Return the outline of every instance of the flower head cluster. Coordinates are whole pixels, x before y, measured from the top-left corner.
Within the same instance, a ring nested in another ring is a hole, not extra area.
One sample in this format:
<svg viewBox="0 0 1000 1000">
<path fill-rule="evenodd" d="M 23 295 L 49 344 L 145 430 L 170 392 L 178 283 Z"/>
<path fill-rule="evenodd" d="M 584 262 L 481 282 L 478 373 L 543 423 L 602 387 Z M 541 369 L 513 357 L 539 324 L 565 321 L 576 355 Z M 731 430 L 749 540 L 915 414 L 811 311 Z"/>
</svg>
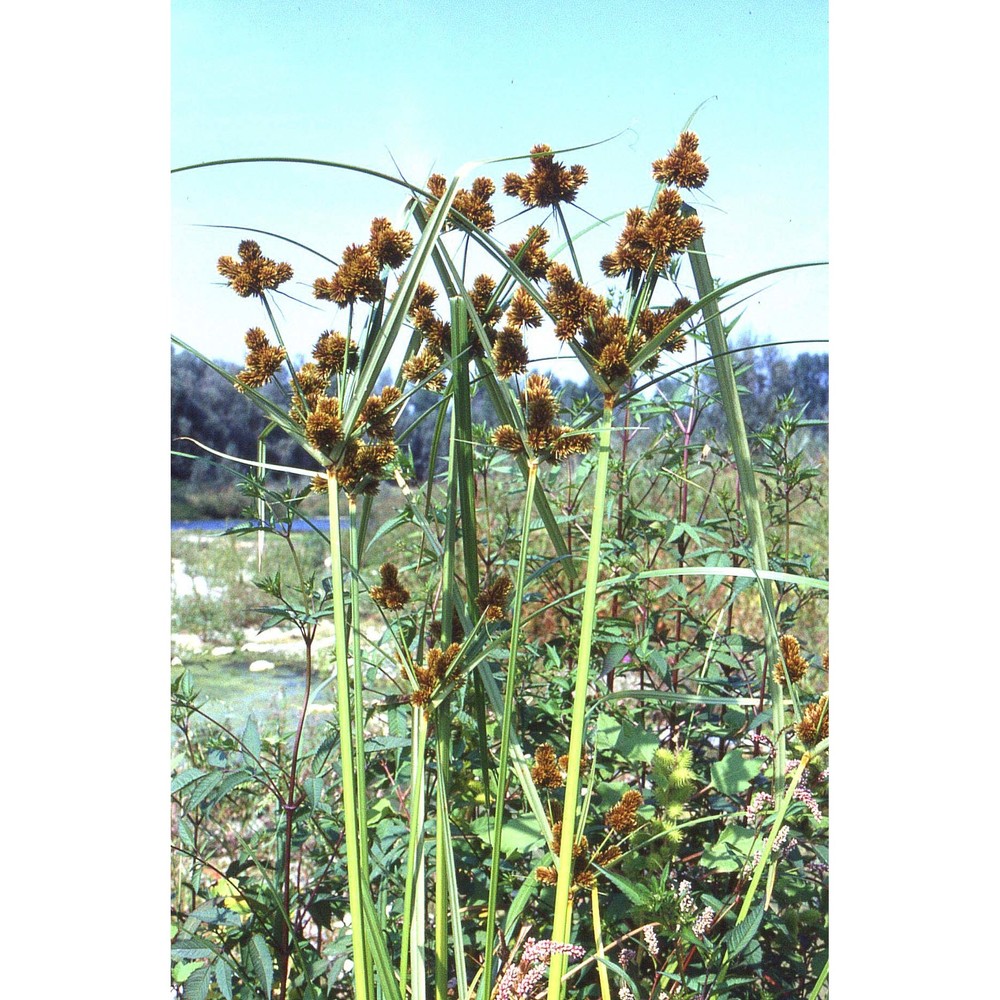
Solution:
<svg viewBox="0 0 1000 1000">
<path fill-rule="evenodd" d="M 633 788 L 624 792 L 619 802 L 609 808 L 605 815 L 604 821 L 607 828 L 618 835 L 625 835 L 634 831 L 638 823 L 637 810 L 642 804 L 642 794 Z"/>
<path fill-rule="evenodd" d="M 401 610 L 410 599 L 410 593 L 398 581 L 398 569 L 393 563 L 385 562 L 380 567 L 381 585 L 370 587 L 370 595 L 375 603 L 379 606 L 391 610 Z"/>
<path fill-rule="evenodd" d="M 307 409 L 294 405 L 290 415 L 304 426 L 308 443 L 331 460 L 327 475 L 334 475 L 339 485 L 351 493 L 376 494 L 386 468 L 395 461 L 398 450 L 394 440 L 394 417 L 392 412 L 401 398 L 402 392 L 395 386 L 386 386 L 379 396 L 370 396 L 361 411 L 355 431 L 348 438 L 343 425 L 340 399 L 324 393 L 329 378 L 317 365 L 310 363 L 302 367 L 297 375 Z M 324 484 L 322 480 L 313 480 L 313 491 L 321 492 Z M 364 440 L 365 434 L 372 440 Z"/>
<path fill-rule="evenodd" d="M 217 268 L 220 273 L 227 278 L 229 287 L 242 297 L 256 296 L 263 297 L 264 290 L 273 290 L 293 276 L 292 267 L 286 263 L 278 263 L 263 256 L 259 245 L 253 240 L 248 239 L 239 243 L 238 252 L 241 260 L 237 262 L 228 256 L 219 257 Z"/>
<path fill-rule="evenodd" d="M 519 963 L 508 966 L 498 984 L 495 995 L 496 1000 L 513 1000 L 530 997 L 545 974 L 553 954 L 562 953 L 574 960 L 582 958 L 585 950 L 580 946 L 547 940 L 539 941 L 529 936 L 526 941 Z"/>
<path fill-rule="evenodd" d="M 424 666 L 415 666 L 414 672 L 419 688 L 410 695 L 410 702 L 415 705 L 423 705 L 426 714 L 435 694 L 461 651 L 461 644 L 454 642 L 443 650 L 438 647 L 428 649 Z"/>
<path fill-rule="evenodd" d="M 587 181 L 587 170 L 581 165 L 575 165 L 567 169 L 562 163 L 554 160 L 551 147 L 540 143 L 531 149 L 533 164 L 531 171 L 523 177 L 513 172 L 506 174 L 503 183 L 504 194 L 519 198 L 526 207 L 548 207 L 563 202 L 569 203 L 575 200 L 577 192 Z"/>
<path fill-rule="evenodd" d="M 625 225 L 614 250 L 600 260 L 602 271 L 609 277 L 628 276 L 633 286 L 637 286 L 645 273 L 655 265 L 660 272 L 665 268 L 671 257 L 686 250 L 692 241 L 703 235 L 704 227 L 696 214 L 684 214 L 681 196 L 675 188 L 665 188 L 659 193 L 654 209 L 649 213 L 638 207 L 627 212 Z"/>
<path fill-rule="evenodd" d="M 482 588 L 476 599 L 479 611 L 484 614 L 488 622 L 502 621 L 505 616 L 505 608 L 513 589 L 513 583 L 507 575 L 501 575 Z"/>
<path fill-rule="evenodd" d="M 659 946 L 657 938 L 653 929 L 652 925 L 645 925 L 643 929 L 644 940 L 649 954 L 655 958 L 659 953 Z"/>
<path fill-rule="evenodd" d="M 245 342 L 248 349 L 244 368 L 237 376 L 236 390 L 242 393 L 246 387 L 258 388 L 268 383 L 276 373 L 287 356 L 284 348 L 271 345 L 263 330 L 259 328 L 252 328 L 245 334 Z"/>
<path fill-rule="evenodd" d="M 421 334 L 422 342 L 420 350 L 405 361 L 401 370 L 403 378 L 413 384 L 422 384 L 430 391 L 443 392 L 447 379 L 442 368 L 446 351 L 451 351 L 451 335 L 450 324 L 441 320 L 432 308 L 438 293 L 425 282 L 420 282 L 410 303 L 408 314 L 416 331 Z"/>
<path fill-rule="evenodd" d="M 470 189 L 458 189 L 451 207 L 484 232 L 489 232 L 495 227 L 495 214 L 489 200 L 495 192 L 495 184 L 491 179 L 484 177 L 474 179 Z M 426 205 L 428 213 L 432 212 L 437 202 L 444 196 L 447 186 L 447 179 L 439 174 L 431 174 L 426 185 L 433 196 Z"/>
<path fill-rule="evenodd" d="M 325 374 L 328 378 L 334 375 L 341 374 L 344 370 L 351 371 L 356 369 L 359 358 L 357 343 L 352 339 L 349 344 L 344 335 L 329 330 L 322 333 L 314 346 L 312 353 L 315 364 L 321 373 Z"/>
<path fill-rule="evenodd" d="M 691 893 L 691 881 L 683 880 L 678 885 L 677 893 L 678 903 L 678 907 L 682 915 L 686 914 L 689 915 L 693 913 L 697 907 L 697 905 Z"/>
<path fill-rule="evenodd" d="M 581 889 L 589 890 L 596 885 L 597 872 L 591 865 L 606 866 L 621 856 L 621 848 L 613 844 L 608 845 L 592 852 L 587 837 L 581 834 L 573 845 L 571 892 Z M 539 866 L 535 871 L 536 880 L 545 885 L 556 885 L 558 880 L 557 869 L 553 866 Z M 562 827 L 562 822 L 553 824 L 551 849 L 554 855 L 559 855 Z"/>
<path fill-rule="evenodd" d="M 803 708 L 801 721 L 795 726 L 796 736 L 807 746 L 812 746 L 829 737 L 829 725 L 828 694 L 823 694 L 818 701 Z"/>
<path fill-rule="evenodd" d="M 534 453 L 557 462 L 572 454 L 584 454 L 593 446 L 594 434 L 574 432 L 572 428 L 555 422 L 559 412 L 559 404 L 551 389 L 551 383 L 547 377 L 533 373 L 527 376 L 525 388 L 521 394 L 521 402 L 525 413 L 526 433 L 528 444 Z M 493 443 L 497 447 L 515 454 L 525 451 L 524 444 L 519 433 L 511 425 L 502 425 L 493 432 Z"/>
<path fill-rule="evenodd" d="M 565 774 L 558 766 L 554 750 L 550 744 L 544 743 L 537 747 L 534 756 L 534 764 L 531 770 L 532 779 L 538 788 L 548 788 L 555 789 L 563 786 L 565 782 Z"/>
<path fill-rule="evenodd" d="M 544 249 L 549 240 L 549 234 L 544 228 L 536 227 L 531 230 L 523 241 L 509 245 L 507 256 L 516 263 L 525 276 L 533 280 L 542 280 L 546 275 L 550 261 Z"/>
<path fill-rule="evenodd" d="M 808 668 L 808 663 L 802 655 L 799 642 L 795 637 L 789 634 L 780 636 L 779 643 L 784 664 L 790 681 L 795 683 L 802 679 Z M 781 664 L 776 664 L 774 672 L 776 682 L 780 684 L 784 683 L 784 675 Z"/>
<path fill-rule="evenodd" d="M 658 159 L 652 163 L 653 178 L 658 181 L 687 189 L 701 188 L 707 180 L 709 171 L 698 151 L 699 139 L 695 133 L 689 131 L 681 132 L 677 146 L 664 158 Z"/>
<path fill-rule="evenodd" d="M 365 245 L 351 244 L 343 251 L 341 264 L 331 279 L 317 278 L 312 285 L 316 299 L 331 301 L 343 307 L 358 301 L 377 304 L 385 292 L 381 276 L 383 267 L 398 268 L 413 252 L 413 236 L 405 230 L 395 230 L 387 219 L 379 217 L 371 222 L 369 241 Z"/>
</svg>

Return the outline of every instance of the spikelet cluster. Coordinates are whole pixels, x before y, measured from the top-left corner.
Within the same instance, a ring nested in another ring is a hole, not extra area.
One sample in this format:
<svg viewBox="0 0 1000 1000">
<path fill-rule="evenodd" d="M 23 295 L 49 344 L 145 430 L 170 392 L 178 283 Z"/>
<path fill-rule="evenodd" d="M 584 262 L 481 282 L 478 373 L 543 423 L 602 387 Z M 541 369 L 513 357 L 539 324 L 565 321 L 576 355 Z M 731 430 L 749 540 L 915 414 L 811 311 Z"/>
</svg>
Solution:
<svg viewBox="0 0 1000 1000">
<path fill-rule="evenodd" d="M 259 328 L 252 328 L 245 334 L 245 342 L 248 349 L 244 368 L 237 374 L 236 390 L 242 393 L 246 387 L 259 388 L 271 381 L 287 356 L 284 348 L 271 345 L 263 330 Z"/>
<path fill-rule="evenodd" d="M 410 594 L 400 583 L 398 577 L 398 569 L 392 562 L 385 562 L 380 567 L 381 584 L 370 588 L 369 592 L 372 599 L 377 605 L 389 610 L 401 610 L 410 599 Z"/>
<path fill-rule="evenodd" d="M 675 188 L 665 188 L 659 193 L 654 209 L 648 213 L 638 206 L 627 213 L 625 225 L 614 250 L 601 259 L 601 269 L 609 277 L 628 276 L 633 287 L 637 287 L 644 274 L 655 265 L 661 272 L 671 257 L 686 250 L 693 240 L 704 235 L 704 227 L 697 215 L 682 213 L 683 201 Z"/>
<path fill-rule="evenodd" d="M 441 320 L 434 311 L 433 305 L 438 293 L 426 282 L 420 282 L 409 307 L 408 314 L 416 331 L 421 334 L 422 342 L 418 352 L 404 362 L 401 371 L 403 378 L 412 384 L 424 384 L 424 388 L 437 393 L 445 391 L 446 377 L 442 369 L 446 352 L 451 348 L 451 324 Z"/>
<path fill-rule="evenodd" d="M 260 246 L 255 240 L 242 240 L 238 248 L 239 262 L 228 256 L 219 257 L 217 269 L 227 280 L 228 285 L 241 297 L 257 296 L 262 297 L 265 290 L 274 290 L 280 284 L 292 278 L 293 272 L 289 264 L 276 262 L 263 256 Z"/>
<path fill-rule="evenodd" d="M 780 636 L 779 643 L 782 657 L 788 677 L 792 683 L 796 683 L 802 679 L 808 668 L 808 663 L 802 655 L 799 642 L 795 637 L 789 634 Z M 775 664 L 774 673 L 775 681 L 779 684 L 783 684 L 785 679 L 781 664 Z"/>
<path fill-rule="evenodd" d="M 679 136 L 678 144 L 666 157 L 655 160 L 652 165 L 653 178 L 660 182 L 687 189 L 697 189 L 702 187 L 707 180 L 709 171 L 698 150 L 699 142 L 698 136 L 694 132 L 686 131 Z"/>
<path fill-rule="evenodd" d="M 534 227 L 527 235 L 523 241 L 509 245 L 507 255 L 520 269 L 529 278 L 537 281 L 545 278 L 550 262 L 544 248 L 550 239 L 549 234 L 544 228 Z"/>
<path fill-rule="evenodd" d="M 527 443 L 533 453 L 539 457 L 558 462 L 573 454 L 584 454 L 594 445 L 594 434 L 575 432 L 571 427 L 558 423 L 559 404 L 551 389 L 550 379 L 532 372 L 528 377 L 520 398 L 525 417 Z M 525 446 L 520 434 L 511 425 L 502 425 L 494 431 L 492 439 L 495 446 L 515 454 L 525 451 Z"/>
<path fill-rule="evenodd" d="M 506 606 L 513 590 L 513 583 L 506 574 L 499 576 L 487 585 L 482 587 L 476 599 L 478 608 L 488 622 L 497 622 L 504 619 Z"/>
<path fill-rule="evenodd" d="M 414 672 L 418 686 L 417 690 L 411 693 L 409 700 L 411 704 L 424 706 L 425 713 L 429 714 L 430 705 L 435 694 L 455 662 L 461 650 L 461 644 L 454 642 L 443 650 L 438 647 L 428 648 L 424 665 L 415 667 Z"/>
<path fill-rule="evenodd" d="M 331 459 L 326 473 L 335 476 L 338 484 L 352 494 L 376 494 L 388 467 L 396 460 L 398 450 L 394 440 L 394 420 L 403 393 L 395 386 L 386 386 L 378 396 L 370 396 L 359 414 L 358 423 L 349 437 L 344 431 L 340 399 L 326 394 L 330 376 L 316 364 L 308 362 L 296 373 L 303 399 L 294 401 L 290 416 L 304 426 L 306 438 L 310 445 Z M 328 484 L 325 478 L 317 477 L 310 486 L 314 492 L 323 492 Z"/>
<path fill-rule="evenodd" d="M 489 201 L 495 192 L 495 184 L 491 179 L 484 177 L 474 179 L 470 189 L 458 189 L 452 204 L 452 209 L 463 216 L 484 232 L 489 232 L 495 227 L 495 213 Z M 428 178 L 427 187 L 433 197 L 425 204 L 428 214 L 432 212 L 438 201 L 444 196 L 447 186 L 447 179 L 439 174 L 433 174 Z M 450 228 L 454 225 L 450 220 L 445 228 Z"/>
<path fill-rule="evenodd" d="M 321 277 L 314 280 L 313 289 L 315 298 L 333 302 L 342 307 L 358 302 L 374 303 L 380 302 L 385 291 L 381 276 L 383 268 L 399 268 L 413 251 L 413 236 L 406 231 L 394 229 L 387 219 L 379 217 L 371 222 L 369 241 L 365 244 L 351 244 L 343 251 L 341 263 L 331 279 Z"/>
<path fill-rule="evenodd" d="M 607 828 L 618 835 L 623 836 L 632 832 L 638 824 L 637 811 L 642 804 L 642 796 L 640 792 L 634 789 L 630 789 L 623 793 L 621 800 L 606 811 L 604 821 Z"/>
<path fill-rule="evenodd" d="M 803 708 L 801 721 L 795 726 L 795 733 L 805 746 L 810 747 L 829 737 L 829 723 L 828 694 L 823 694 L 818 701 Z"/>
<path fill-rule="evenodd" d="M 589 890 L 595 887 L 598 873 L 594 865 L 605 867 L 621 857 L 622 851 L 618 845 L 608 843 L 592 852 L 586 835 L 580 834 L 573 845 L 572 860 L 572 877 L 570 889 L 571 893 L 579 889 Z M 536 880 L 545 885 L 555 885 L 559 879 L 555 866 L 540 866 L 535 869 Z M 562 823 L 558 822 L 553 825 L 551 847 L 552 853 L 558 857 L 562 832 Z"/>
<path fill-rule="evenodd" d="M 573 202 L 579 189 L 586 183 L 588 178 L 586 169 L 578 164 L 567 169 L 561 162 L 554 160 L 553 151 L 548 145 L 538 144 L 531 149 L 531 156 L 533 163 L 531 171 L 525 177 L 513 172 L 506 174 L 503 183 L 504 194 L 519 198 L 526 207 L 549 207 L 562 202 L 568 203 Z"/>
<path fill-rule="evenodd" d="M 534 756 L 534 764 L 531 770 L 532 779 L 538 788 L 549 788 L 553 789 L 562 787 L 565 782 L 565 773 L 558 765 L 554 751 L 551 745 L 546 742 L 537 747 Z"/>
</svg>

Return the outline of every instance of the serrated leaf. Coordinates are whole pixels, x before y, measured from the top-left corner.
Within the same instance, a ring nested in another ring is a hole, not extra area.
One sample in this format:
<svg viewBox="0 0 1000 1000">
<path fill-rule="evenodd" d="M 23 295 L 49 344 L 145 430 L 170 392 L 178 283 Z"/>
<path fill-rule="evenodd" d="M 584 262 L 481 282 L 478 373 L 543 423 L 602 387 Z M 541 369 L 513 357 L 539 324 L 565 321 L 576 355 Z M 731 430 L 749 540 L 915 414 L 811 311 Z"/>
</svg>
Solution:
<svg viewBox="0 0 1000 1000">
<path fill-rule="evenodd" d="M 181 962 L 174 966 L 171 973 L 173 982 L 177 984 L 182 984 L 186 982 L 195 971 L 203 967 L 201 961 L 187 961 Z"/>
<path fill-rule="evenodd" d="M 182 816 L 178 818 L 178 835 L 182 845 L 193 851 L 195 848 L 195 842 L 193 825 L 186 817 Z"/>
<path fill-rule="evenodd" d="M 250 962 L 266 996 L 270 996 L 272 991 L 273 973 L 273 965 L 271 953 L 262 935 L 254 934 L 248 947 Z"/>
<path fill-rule="evenodd" d="M 206 1000 L 211 981 L 212 971 L 208 965 L 202 965 L 187 978 L 184 984 L 184 1000 Z"/>
<path fill-rule="evenodd" d="M 178 791 L 192 783 L 207 772 L 193 766 L 180 772 L 172 779 L 171 786 L 171 793 Z"/>
<path fill-rule="evenodd" d="M 213 969 L 215 979 L 220 991 L 226 1000 L 233 1000 L 232 981 L 232 971 L 230 967 L 224 959 L 220 958 L 216 962 Z"/>
<path fill-rule="evenodd" d="M 191 795 L 186 804 L 186 808 L 190 810 L 194 808 L 207 798 L 211 793 L 224 779 L 224 775 L 220 772 L 216 771 L 205 775 L 194 783 L 194 787 Z"/>
<path fill-rule="evenodd" d="M 261 739 L 254 715 L 250 714 L 247 719 L 241 738 L 241 742 L 249 754 L 253 757 L 259 759 L 261 752 Z"/>
<path fill-rule="evenodd" d="M 649 893 L 633 883 L 628 882 L 619 875 L 608 870 L 599 865 L 595 865 L 614 885 L 622 891 L 631 902 L 641 906 L 647 906 L 651 905 L 653 898 Z"/>
<path fill-rule="evenodd" d="M 215 950 L 210 944 L 199 938 L 192 936 L 181 939 L 178 939 L 171 943 L 171 953 L 172 957 L 184 959 L 200 959 L 215 956 Z"/>
<path fill-rule="evenodd" d="M 764 904 L 760 903 L 752 908 L 743 922 L 735 926 L 726 934 L 725 941 L 730 953 L 730 957 L 735 958 L 750 942 L 754 937 L 761 923 L 764 913 Z"/>
<path fill-rule="evenodd" d="M 745 758 L 741 749 L 735 748 L 725 755 L 723 759 L 711 766 L 712 784 L 724 795 L 735 797 L 747 789 L 766 764 L 766 758 Z"/>
</svg>

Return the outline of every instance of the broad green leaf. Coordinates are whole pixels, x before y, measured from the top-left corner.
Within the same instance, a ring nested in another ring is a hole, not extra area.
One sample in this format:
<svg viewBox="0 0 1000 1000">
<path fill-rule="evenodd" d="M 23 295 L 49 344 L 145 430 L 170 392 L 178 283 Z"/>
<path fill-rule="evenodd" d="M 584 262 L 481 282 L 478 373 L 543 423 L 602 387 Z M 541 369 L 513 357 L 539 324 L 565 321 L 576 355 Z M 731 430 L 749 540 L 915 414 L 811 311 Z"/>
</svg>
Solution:
<svg viewBox="0 0 1000 1000">
<path fill-rule="evenodd" d="M 261 740 L 257 724 L 254 715 L 250 714 L 247 719 L 241 738 L 241 742 L 249 754 L 254 758 L 259 759 L 261 752 Z"/>
<path fill-rule="evenodd" d="M 736 925 L 726 935 L 726 944 L 729 949 L 731 958 L 735 957 L 750 943 L 757 931 L 763 918 L 765 906 L 762 902 L 752 908 L 743 922 Z"/>
<path fill-rule="evenodd" d="M 625 719 L 616 719 L 604 713 L 599 713 L 597 725 L 596 744 L 597 749 L 610 749 L 628 760 L 649 763 L 659 746 L 659 737 L 654 733 L 648 732 Z"/>
<path fill-rule="evenodd" d="M 768 761 L 764 757 L 746 758 L 741 748 L 735 748 L 726 754 L 722 760 L 712 765 L 711 769 L 712 783 L 719 791 L 728 796 L 735 797 L 745 791 L 759 774 Z"/>
<path fill-rule="evenodd" d="M 172 970 L 172 978 L 175 983 L 182 984 L 186 982 L 192 975 L 197 970 L 203 967 L 203 963 L 199 961 L 187 961 L 178 963 Z"/>
<path fill-rule="evenodd" d="M 171 785 L 171 793 L 178 791 L 192 783 L 199 778 L 203 776 L 206 772 L 196 767 L 192 767 L 179 772 L 173 779 Z"/>
<path fill-rule="evenodd" d="M 202 939 L 195 936 L 175 940 L 171 945 L 171 955 L 176 958 L 198 959 L 202 958 L 213 957 L 216 952 L 214 947 Z"/>
<path fill-rule="evenodd" d="M 719 871 L 734 871 L 742 867 L 754 848 L 754 844 L 761 845 L 753 830 L 737 825 L 727 826 L 716 843 L 706 847 L 699 862 L 700 866 Z"/>
<path fill-rule="evenodd" d="M 631 902 L 641 906 L 648 906 L 653 904 L 653 896 L 637 884 L 629 882 L 619 875 L 600 866 L 595 865 L 614 885 L 622 891 Z"/>
<path fill-rule="evenodd" d="M 522 854 L 545 845 L 545 840 L 535 817 L 530 812 L 521 815 L 508 818 L 504 820 L 500 844 L 502 852 L 508 856 L 515 854 Z M 471 830 L 486 843 L 491 843 L 493 818 L 489 816 L 481 816 L 471 824 Z"/>
<path fill-rule="evenodd" d="M 206 1000 L 211 982 L 212 974 L 211 966 L 202 965 L 188 977 L 184 984 L 184 1000 Z"/>
<path fill-rule="evenodd" d="M 273 963 L 270 951 L 262 935 L 258 933 L 253 935 L 248 948 L 250 961 L 265 995 L 270 996 L 272 991 L 273 973 Z"/>
<path fill-rule="evenodd" d="M 221 958 L 216 961 L 213 968 L 215 979 L 220 991 L 227 1000 L 233 1000 L 232 981 L 232 971 L 230 967 L 223 958 Z"/>
</svg>

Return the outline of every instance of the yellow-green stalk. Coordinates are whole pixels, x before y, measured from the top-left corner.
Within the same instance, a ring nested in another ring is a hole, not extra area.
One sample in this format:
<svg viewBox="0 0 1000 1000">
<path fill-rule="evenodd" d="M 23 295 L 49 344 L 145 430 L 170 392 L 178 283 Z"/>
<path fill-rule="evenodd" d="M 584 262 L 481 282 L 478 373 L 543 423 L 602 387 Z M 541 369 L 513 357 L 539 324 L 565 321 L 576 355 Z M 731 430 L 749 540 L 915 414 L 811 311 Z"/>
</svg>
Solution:
<svg viewBox="0 0 1000 1000">
<path fill-rule="evenodd" d="M 576 813 L 579 802 L 580 770 L 591 650 L 596 614 L 596 601 L 605 503 L 610 457 L 611 428 L 615 396 L 606 394 L 599 432 L 598 459 L 595 483 L 594 506 L 587 565 L 581 630 L 572 713 L 561 837 L 559 855 L 552 940 L 559 943 L 568 943 L 571 929 L 570 891 L 572 876 L 572 851 L 576 836 Z M 560 1000 L 563 992 L 562 978 L 566 964 L 566 956 L 556 952 L 551 958 L 548 985 L 548 1000 Z"/>
</svg>

